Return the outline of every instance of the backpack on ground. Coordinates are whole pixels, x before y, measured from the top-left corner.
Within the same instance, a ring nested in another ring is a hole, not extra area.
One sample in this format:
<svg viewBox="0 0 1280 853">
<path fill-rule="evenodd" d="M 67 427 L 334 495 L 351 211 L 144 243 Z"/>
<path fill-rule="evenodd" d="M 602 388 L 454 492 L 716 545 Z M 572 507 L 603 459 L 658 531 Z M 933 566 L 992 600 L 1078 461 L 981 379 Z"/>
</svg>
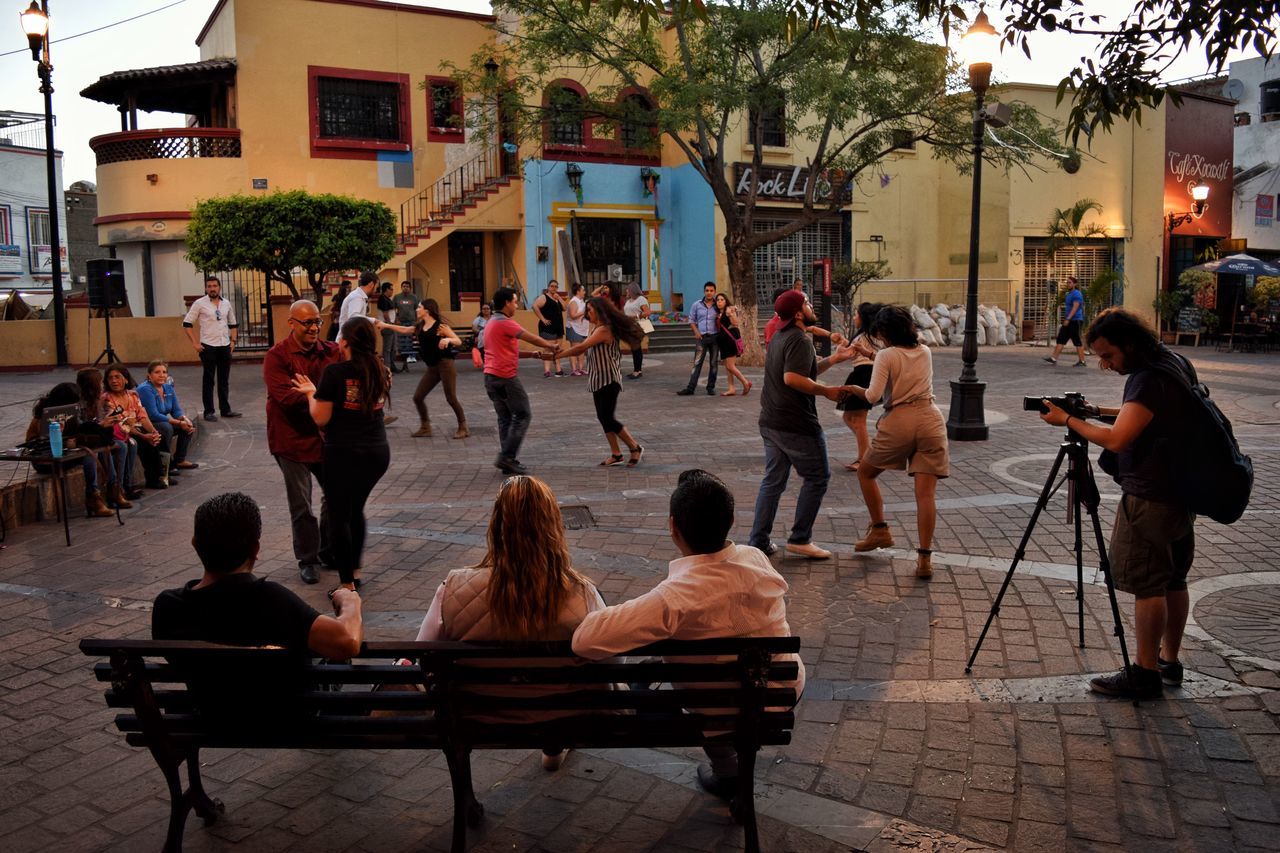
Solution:
<svg viewBox="0 0 1280 853">
<path fill-rule="evenodd" d="M 1203 515 L 1223 524 L 1232 524 L 1240 518 L 1249 502 L 1254 478 L 1252 459 L 1241 452 L 1230 421 L 1210 398 L 1208 387 L 1199 382 L 1194 368 L 1186 358 L 1165 348 L 1161 356 L 1151 363 L 1150 367 L 1174 378 L 1188 391 L 1193 403 L 1187 410 L 1192 422 L 1187 423 L 1188 451 L 1176 454 L 1173 476 L 1181 501 L 1197 515 Z"/>
</svg>

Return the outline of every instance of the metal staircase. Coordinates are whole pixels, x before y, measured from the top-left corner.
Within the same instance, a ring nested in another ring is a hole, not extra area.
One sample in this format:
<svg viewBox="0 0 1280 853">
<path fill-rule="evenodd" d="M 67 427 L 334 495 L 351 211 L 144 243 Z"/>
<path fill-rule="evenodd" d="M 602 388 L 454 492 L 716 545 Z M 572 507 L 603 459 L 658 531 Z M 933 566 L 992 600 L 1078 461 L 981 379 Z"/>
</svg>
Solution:
<svg viewBox="0 0 1280 853">
<path fill-rule="evenodd" d="M 486 199 L 496 194 L 518 177 L 518 161 L 499 146 L 494 146 L 446 173 L 433 184 L 404 202 L 400 208 L 400 232 L 397 238 L 396 254 L 401 255 L 431 238 L 433 234 L 456 222 Z"/>
</svg>

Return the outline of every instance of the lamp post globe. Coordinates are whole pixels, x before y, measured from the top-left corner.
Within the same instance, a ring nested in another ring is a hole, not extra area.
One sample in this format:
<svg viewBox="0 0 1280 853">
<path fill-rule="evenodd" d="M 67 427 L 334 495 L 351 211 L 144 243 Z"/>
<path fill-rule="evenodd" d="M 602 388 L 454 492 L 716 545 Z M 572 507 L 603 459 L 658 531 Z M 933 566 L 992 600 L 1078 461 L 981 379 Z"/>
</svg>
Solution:
<svg viewBox="0 0 1280 853">
<path fill-rule="evenodd" d="M 965 319 L 963 331 L 962 368 L 958 381 L 951 381 L 951 398 L 947 429 L 949 441 L 985 441 L 989 435 L 984 412 L 985 383 L 979 382 L 976 369 L 978 351 L 977 330 L 981 182 L 985 128 L 984 98 L 990 83 L 991 73 L 999 52 L 1000 34 L 991 24 L 984 10 L 980 10 L 973 23 L 961 39 L 960 56 L 968 67 L 969 84 L 975 95 L 973 122 L 973 139 L 974 159 Z"/>
<path fill-rule="evenodd" d="M 52 66 L 50 61 L 48 33 L 49 27 L 48 0 L 31 0 L 29 7 L 20 14 L 21 25 L 28 40 L 41 84 L 39 91 L 44 95 L 48 221 L 50 234 L 51 280 L 53 299 L 56 361 L 59 368 L 68 365 L 62 273 L 59 210 L 59 198 L 53 133 L 52 88 L 51 80 Z"/>
</svg>

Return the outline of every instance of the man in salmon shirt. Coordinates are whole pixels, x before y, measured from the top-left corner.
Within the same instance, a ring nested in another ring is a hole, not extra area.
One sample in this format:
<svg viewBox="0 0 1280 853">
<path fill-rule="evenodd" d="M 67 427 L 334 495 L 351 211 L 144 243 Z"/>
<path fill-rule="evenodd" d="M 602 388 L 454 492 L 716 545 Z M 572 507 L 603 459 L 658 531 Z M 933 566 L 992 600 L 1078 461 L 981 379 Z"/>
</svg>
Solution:
<svg viewBox="0 0 1280 853">
<path fill-rule="evenodd" d="M 525 330 L 513 319 L 517 309 L 515 289 L 504 287 L 496 291 L 492 302 L 493 316 L 484 328 L 484 377 L 486 394 L 493 403 L 498 420 L 500 451 L 494 466 L 508 474 L 527 474 L 528 470 L 518 460 L 518 454 L 531 419 L 531 410 L 527 394 L 518 377 L 520 341 L 556 353 L 559 345 L 544 340 Z"/>
</svg>

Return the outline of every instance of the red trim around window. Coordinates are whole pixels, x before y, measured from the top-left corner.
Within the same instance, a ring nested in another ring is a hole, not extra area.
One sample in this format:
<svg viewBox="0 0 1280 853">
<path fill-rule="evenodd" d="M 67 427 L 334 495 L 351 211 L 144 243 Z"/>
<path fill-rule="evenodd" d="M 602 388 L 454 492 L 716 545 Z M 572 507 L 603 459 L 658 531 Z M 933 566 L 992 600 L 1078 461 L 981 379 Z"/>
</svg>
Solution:
<svg viewBox="0 0 1280 853">
<path fill-rule="evenodd" d="M 585 118 L 583 122 L 583 145 L 568 145 L 551 141 L 551 123 L 549 119 L 543 123 L 543 158 L 549 160 L 612 163 L 623 165 L 656 165 L 660 163 L 660 155 L 641 149 L 622 148 L 620 133 L 617 129 L 612 138 L 598 139 L 595 135 L 595 127 L 602 119 Z M 567 77 L 550 82 L 544 90 L 543 102 L 544 108 L 550 104 L 550 93 L 553 88 L 566 88 L 576 92 L 586 100 L 587 92 L 581 84 Z M 619 94 L 619 100 L 630 95 L 640 94 L 652 104 L 656 102 L 647 90 L 637 87 L 628 87 Z"/>
<path fill-rule="evenodd" d="M 409 91 L 410 85 L 408 74 L 381 72 L 321 66 L 308 66 L 308 110 L 310 137 L 310 154 L 314 158 L 375 160 L 379 151 L 408 152 L 412 147 L 412 126 Z M 328 77 L 396 83 L 399 87 L 400 125 L 400 139 L 396 141 L 383 141 L 363 139 L 320 138 L 318 112 L 318 81 L 319 77 Z"/>
<path fill-rule="evenodd" d="M 434 125 L 435 112 L 434 95 L 434 85 L 447 85 L 453 87 L 455 94 L 452 104 L 452 114 L 460 119 L 464 118 L 464 103 L 461 84 L 452 78 L 436 76 L 427 76 L 426 81 L 427 115 L 427 131 L 428 141 L 433 142 L 458 143 L 463 141 L 465 135 L 464 128 L 461 123 L 455 126 L 438 127 Z"/>
</svg>

